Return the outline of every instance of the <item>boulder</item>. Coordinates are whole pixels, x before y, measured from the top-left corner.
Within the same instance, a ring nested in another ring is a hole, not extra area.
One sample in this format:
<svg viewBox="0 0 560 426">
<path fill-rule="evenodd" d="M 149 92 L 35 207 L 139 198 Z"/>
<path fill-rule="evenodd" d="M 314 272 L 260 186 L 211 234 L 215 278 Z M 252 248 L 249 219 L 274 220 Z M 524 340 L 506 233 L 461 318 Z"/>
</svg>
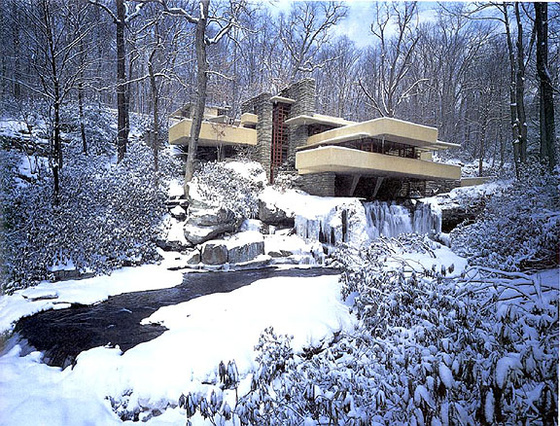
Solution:
<svg viewBox="0 0 560 426">
<path fill-rule="evenodd" d="M 193 246 L 190 244 L 184 244 L 183 242 L 174 240 L 161 239 L 157 239 L 156 241 L 156 245 L 160 248 L 165 251 L 169 251 L 184 252 Z"/>
<path fill-rule="evenodd" d="M 285 227 L 294 227 L 294 218 L 289 216 L 285 211 L 277 207 L 277 206 L 266 203 L 265 201 L 259 200 L 259 219 L 266 224 Z"/>
<path fill-rule="evenodd" d="M 200 263 L 201 261 L 201 255 L 199 251 L 193 251 L 187 259 L 187 264 L 190 265 L 196 265 Z"/>
<path fill-rule="evenodd" d="M 185 209 L 179 205 L 174 206 L 171 210 L 170 208 L 170 213 L 175 219 L 179 221 L 183 221 L 186 219 L 187 215 Z"/>
<path fill-rule="evenodd" d="M 254 231 L 242 232 L 227 240 L 216 240 L 207 242 L 203 245 L 202 250 L 201 259 L 202 263 L 209 265 L 222 265 L 226 263 L 235 264 L 241 264 L 253 261 L 264 253 L 265 248 L 263 236 L 259 233 Z"/>
<path fill-rule="evenodd" d="M 219 208 L 205 209 L 191 208 L 183 230 L 186 240 L 193 244 L 200 244 L 227 232 L 236 232 L 239 228 L 241 224 L 241 220 L 232 210 L 221 207 Z"/>
<path fill-rule="evenodd" d="M 221 265 L 227 263 L 228 259 L 228 250 L 225 244 L 221 243 L 206 243 L 203 248 L 201 257 L 202 263 L 210 265 Z"/>
<path fill-rule="evenodd" d="M 273 258 L 279 258 L 283 257 L 282 253 L 280 251 L 274 250 L 272 250 L 268 252 L 267 255 Z"/>
<path fill-rule="evenodd" d="M 264 254 L 264 242 L 261 237 L 261 241 L 252 241 L 243 243 L 239 245 L 230 246 L 228 252 L 228 262 L 233 264 L 240 263 L 244 263 L 253 260 L 259 256 Z"/>
</svg>

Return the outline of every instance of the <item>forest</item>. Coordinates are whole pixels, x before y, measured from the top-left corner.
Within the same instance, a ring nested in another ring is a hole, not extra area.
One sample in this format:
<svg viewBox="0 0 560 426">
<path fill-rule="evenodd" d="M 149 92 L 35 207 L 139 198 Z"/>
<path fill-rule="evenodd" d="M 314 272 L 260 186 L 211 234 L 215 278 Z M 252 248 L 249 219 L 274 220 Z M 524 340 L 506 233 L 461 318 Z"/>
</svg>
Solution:
<svg viewBox="0 0 560 426">
<path fill-rule="evenodd" d="M 167 114 L 185 104 L 200 99 L 211 105 L 228 105 L 232 116 L 239 115 L 241 102 L 264 91 L 272 93 L 303 77 L 314 77 L 318 85 L 318 112 L 357 120 L 387 116 L 438 127 L 441 140 L 463 145 L 457 156 L 479 161 L 479 175 L 487 175 L 509 163 L 520 165 L 532 156 L 543 158 L 555 167 L 554 130 L 547 130 L 554 121 L 554 100 L 558 93 L 559 53 L 558 4 L 500 3 L 376 3 L 354 12 L 343 2 L 294 2 L 283 7 L 278 3 L 234 1 L 205 2 L 209 17 L 200 24 L 198 3 L 162 0 L 114 1 L 38 1 L 10 0 L 2 3 L 1 95 L 3 108 L 24 114 L 32 104 L 34 113 L 42 115 L 52 128 L 52 153 L 55 167 L 62 168 L 61 128 L 73 113 L 80 123 L 83 153 L 89 152 L 85 110 L 93 107 L 118 108 L 118 159 L 123 159 L 130 127 L 129 113 L 147 115 L 158 147 L 166 141 Z M 368 17 L 354 16 L 365 11 Z"/>
<path fill-rule="evenodd" d="M 0 401 L 0 425 L 117 425 L 144 422 L 154 425 L 325 425 L 558 424 L 559 274 L 560 221 L 559 166 L 560 3 L 486 2 L 412 2 L 252 0 L 4 0 L 0 1 Z M 476 186 L 447 188 L 398 200 L 314 196 L 301 190 L 293 163 L 272 182 L 265 167 L 240 148 L 226 161 L 204 161 L 196 155 L 205 105 L 226 110 L 231 121 L 240 117 L 243 102 L 261 93 L 274 96 L 290 85 L 309 77 L 316 83 L 316 112 L 355 121 L 387 117 L 434 127 L 451 149 L 434 153 L 435 162 L 462 167 L 462 177 L 483 177 Z M 168 144 L 169 116 L 188 103 L 194 109 L 187 148 Z"/>
</svg>

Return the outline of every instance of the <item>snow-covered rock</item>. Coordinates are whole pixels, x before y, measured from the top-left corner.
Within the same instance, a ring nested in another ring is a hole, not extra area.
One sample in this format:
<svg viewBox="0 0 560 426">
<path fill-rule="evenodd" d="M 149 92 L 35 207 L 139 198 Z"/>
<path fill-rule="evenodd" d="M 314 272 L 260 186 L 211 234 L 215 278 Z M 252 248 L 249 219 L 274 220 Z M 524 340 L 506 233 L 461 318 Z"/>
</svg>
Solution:
<svg viewBox="0 0 560 426">
<path fill-rule="evenodd" d="M 211 242 L 207 242 L 202 249 L 201 259 L 202 263 L 209 265 L 222 265 L 228 262 L 228 250 L 225 244 L 221 243 Z"/>
<path fill-rule="evenodd" d="M 294 220 L 292 215 L 290 215 L 284 210 L 275 205 L 267 203 L 260 199 L 259 204 L 259 219 L 263 222 L 270 225 L 279 226 L 293 226 Z"/>
<path fill-rule="evenodd" d="M 222 207 L 209 209 L 201 209 L 191 207 L 189 210 L 189 215 L 185 223 L 184 230 L 184 235 L 187 241 L 193 244 L 200 244 L 214 238 L 227 232 L 236 232 L 241 225 L 241 219 L 230 210 Z"/>
<path fill-rule="evenodd" d="M 222 265 L 227 263 L 234 264 L 242 264 L 252 261 L 265 254 L 265 245 L 263 236 L 259 232 L 253 231 L 246 231 L 235 235 L 229 239 L 225 240 L 213 240 L 206 243 L 202 248 L 202 252 L 201 259 L 202 263 L 209 265 Z"/>
<path fill-rule="evenodd" d="M 260 241 L 256 241 L 240 242 L 240 244 L 232 247 L 228 250 L 228 263 L 243 263 L 251 261 L 255 259 L 259 256 L 264 254 L 264 241 L 261 236 Z"/>
</svg>

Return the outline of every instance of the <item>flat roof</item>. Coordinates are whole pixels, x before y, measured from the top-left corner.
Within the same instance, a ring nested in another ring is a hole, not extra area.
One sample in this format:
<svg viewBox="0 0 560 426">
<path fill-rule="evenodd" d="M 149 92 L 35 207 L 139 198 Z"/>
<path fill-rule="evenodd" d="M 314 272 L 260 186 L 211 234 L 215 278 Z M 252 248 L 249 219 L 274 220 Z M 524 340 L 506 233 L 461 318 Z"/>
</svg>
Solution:
<svg viewBox="0 0 560 426">
<path fill-rule="evenodd" d="M 339 117 L 330 116 L 318 114 L 308 115 L 303 114 L 289 119 L 285 121 L 285 124 L 290 125 L 302 125 L 319 124 L 330 125 L 338 127 L 356 123 Z"/>
<path fill-rule="evenodd" d="M 327 145 L 334 145 L 345 142 L 350 141 L 359 140 L 371 136 L 367 133 L 363 132 L 356 132 L 358 133 L 353 133 L 342 135 L 323 141 L 312 144 L 309 144 L 302 146 L 296 148 L 296 151 L 301 151 L 322 146 Z"/>
<path fill-rule="evenodd" d="M 308 148 L 335 144 L 350 140 L 354 137 L 359 138 L 368 137 L 406 144 L 428 150 L 446 149 L 459 146 L 436 140 L 439 132 L 436 128 L 387 117 L 383 117 L 367 121 L 349 124 L 310 136 L 305 147 Z"/>
<path fill-rule="evenodd" d="M 277 95 L 270 97 L 270 101 L 274 102 L 278 102 L 283 103 L 292 104 L 296 102 L 294 99 L 289 98 Z"/>
</svg>

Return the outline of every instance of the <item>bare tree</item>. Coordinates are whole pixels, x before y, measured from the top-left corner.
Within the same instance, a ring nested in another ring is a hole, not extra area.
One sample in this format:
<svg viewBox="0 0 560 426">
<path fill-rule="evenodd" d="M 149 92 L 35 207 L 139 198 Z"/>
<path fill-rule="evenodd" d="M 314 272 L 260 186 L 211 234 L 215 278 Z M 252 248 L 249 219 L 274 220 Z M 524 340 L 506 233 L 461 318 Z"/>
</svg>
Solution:
<svg viewBox="0 0 560 426">
<path fill-rule="evenodd" d="M 411 69 L 413 56 L 420 36 L 417 30 L 418 25 L 417 18 L 417 3 L 407 2 L 402 5 L 391 3 L 376 3 L 375 20 L 370 28 L 378 43 L 377 49 L 372 51 L 378 56 L 379 76 L 367 86 L 361 78 L 360 85 L 373 108 L 382 116 L 394 117 L 397 108 L 425 79 L 407 82 L 405 78 Z M 389 35 L 393 32 L 393 25 L 396 32 L 394 36 Z"/>
<path fill-rule="evenodd" d="M 317 69 L 314 74 L 317 81 L 317 96 L 319 109 L 325 113 L 343 117 L 357 114 L 357 110 L 356 106 L 358 91 L 356 86 L 358 69 L 358 61 L 360 56 L 360 52 L 349 38 L 345 37 L 341 37 L 332 43 L 325 45 L 319 54 L 318 59 L 326 65 Z"/>
<path fill-rule="evenodd" d="M 534 2 L 535 16 L 535 26 L 537 41 L 536 59 L 539 84 L 540 125 L 540 151 L 541 159 L 547 163 L 549 169 L 553 170 L 556 165 L 556 151 L 555 146 L 556 140 L 554 114 L 554 105 L 552 79 L 548 63 L 548 3 Z"/>
<path fill-rule="evenodd" d="M 519 2 L 513 4 L 515 20 L 515 32 L 512 31 L 511 27 L 509 10 L 512 5 L 508 3 L 497 4 L 496 7 L 500 10 L 501 14 L 500 20 L 504 27 L 509 59 L 510 81 L 510 119 L 512 131 L 513 142 L 514 162 L 516 167 L 516 171 L 519 175 L 519 169 L 521 164 L 526 162 L 527 156 L 527 123 L 525 103 L 525 73 L 534 38 L 532 36 L 528 48 L 524 40 L 524 24 Z M 516 37 L 514 42 L 514 34 Z"/>
<path fill-rule="evenodd" d="M 175 71 L 176 61 L 180 43 L 182 39 L 182 32 L 175 19 L 170 19 L 160 10 L 156 10 L 138 31 L 140 35 L 139 42 L 139 54 L 143 59 L 142 63 L 146 68 L 145 73 L 128 82 L 139 83 L 147 79 L 149 88 L 148 101 L 143 103 L 148 104 L 152 114 L 151 127 L 149 134 L 149 142 L 153 150 L 154 168 L 157 173 L 159 169 L 159 151 L 161 144 L 161 107 L 162 89 L 173 82 L 180 81 Z"/>
<path fill-rule="evenodd" d="M 328 42 L 331 35 L 329 30 L 346 16 L 347 8 L 342 3 L 334 2 L 294 2 L 288 18 L 281 16 L 278 27 L 281 42 L 287 53 L 290 65 L 289 72 L 289 81 L 293 82 L 303 73 L 310 73 L 332 58 L 325 59 L 321 62 L 316 62 L 321 47 Z"/>
<path fill-rule="evenodd" d="M 36 73 L 39 83 L 39 87 L 27 86 L 33 91 L 40 94 L 48 101 L 52 122 L 52 133 L 50 137 L 50 165 L 53 172 L 53 183 L 54 203 L 58 203 L 60 188 L 60 171 L 63 165 L 63 159 L 61 129 L 61 106 L 75 85 L 80 69 L 75 67 L 75 58 L 81 54 L 79 48 L 83 39 L 87 37 L 89 29 L 83 24 L 73 27 L 74 32 L 69 30 L 72 26 L 72 13 L 82 13 L 84 6 L 78 3 L 79 11 L 73 11 L 69 4 L 57 3 L 46 0 L 41 0 L 36 6 L 26 9 L 27 16 L 32 25 L 24 30 L 32 42 L 33 58 L 32 66 Z"/>
<path fill-rule="evenodd" d="M 117 99 L 118 129 L 117 150 L 117 161 L 120 162 L 124 157 L 127 149 L 129 129 L 129 112 L 127 96 L 128 85 L 126 75 L 126 51 L 125 30 L 128 23 L 139 16 L 143 4 L 137 4 L 133 10 L 127 7 L 127 3 L 123 0 L 115 0 L 116 6 L 116 13 L 107 5 L 94 0 L 89 0 L 90 3 L 99 7 L 106 11 L 111 17 L 116 27 L 117 67 L 117 87 L 116 85 Z"/>
<path fill-rule="evenodd" d="M 144 3 L 159 3 L 167 14 L 183 18 L 189 23 L 195 25 L 195 45 L 197 65 L 196 82 L 196 100 L 194 106 L 193 117 L 188 146 L 188 150 L 185 173 L 184 193 L 188 197 L 188 183 L 192 180 L 194 173 L 194 165 L 198 148 L 198 144 L 206 100 L 209 68 L 207 57 L 207 48 L 220 42 L 237 23 L 237 16 L 244 7 L 244 2 L 231 2 L 225 16 L 209 15 L 210 0 L 198 0 L 198 16 L 195 16 L 183 8 L 179 7 L 170 7 L 167 0 L 136 0 Z M 211 31 L 214 35 L 210 36 Z"/>
</svg>

